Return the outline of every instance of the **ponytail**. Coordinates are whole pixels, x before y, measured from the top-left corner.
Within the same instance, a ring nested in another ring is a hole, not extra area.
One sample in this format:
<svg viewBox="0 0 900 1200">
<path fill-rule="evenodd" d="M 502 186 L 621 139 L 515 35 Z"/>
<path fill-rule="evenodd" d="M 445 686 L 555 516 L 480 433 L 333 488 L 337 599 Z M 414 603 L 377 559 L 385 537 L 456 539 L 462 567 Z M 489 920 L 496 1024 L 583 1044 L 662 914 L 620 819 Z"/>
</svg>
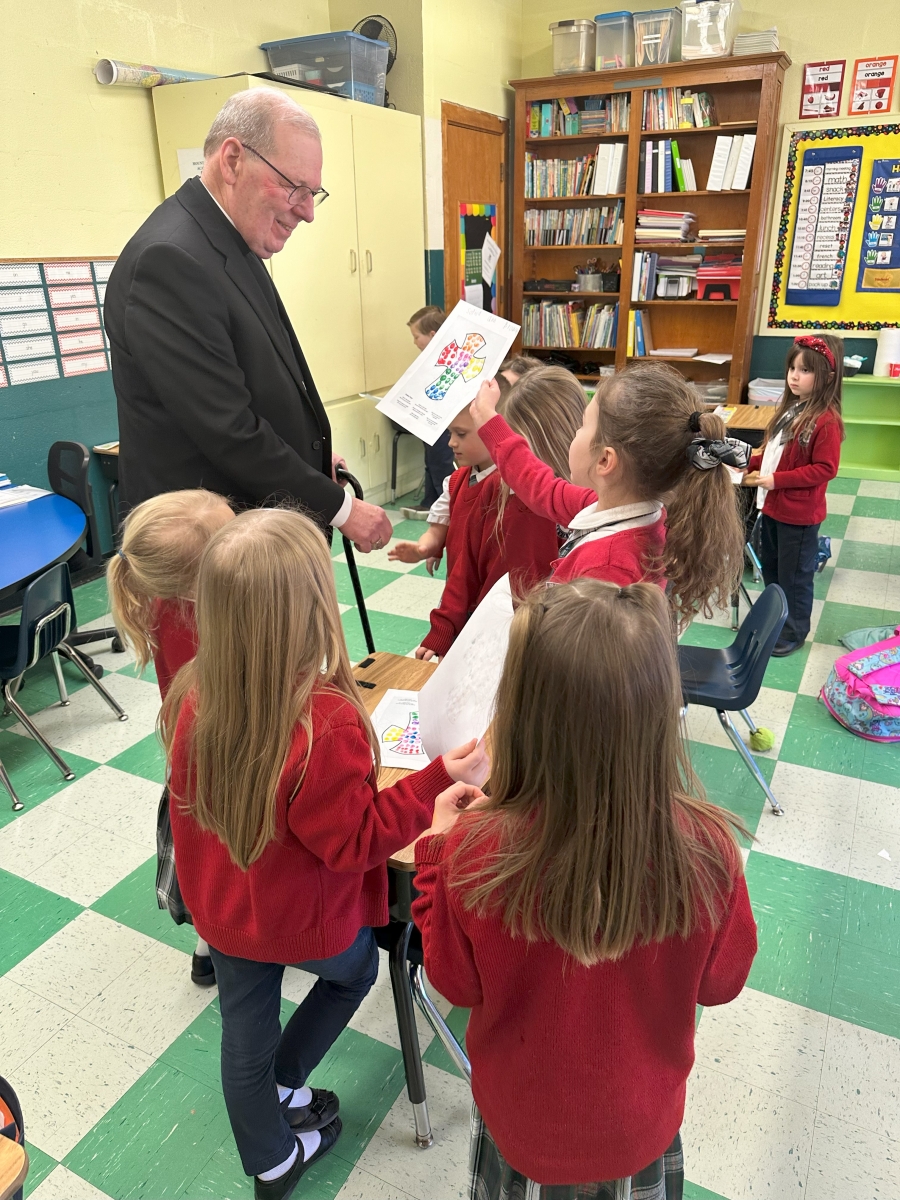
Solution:
<svg viewBox="0 0 900 1200">
<path fill-rule="evenodd" d="M 141 589 L 125 555 L 118 551 L 109 561 L 107 568 L 107 585 L 111 610 L 115 627 L 121 637 L 132 645 L 135 652 L 138 671 L 142 672 L 155 653 L 157 646 L 152 632 L 154 623 L 153 614 L 155 599 Z"/>
</svg>

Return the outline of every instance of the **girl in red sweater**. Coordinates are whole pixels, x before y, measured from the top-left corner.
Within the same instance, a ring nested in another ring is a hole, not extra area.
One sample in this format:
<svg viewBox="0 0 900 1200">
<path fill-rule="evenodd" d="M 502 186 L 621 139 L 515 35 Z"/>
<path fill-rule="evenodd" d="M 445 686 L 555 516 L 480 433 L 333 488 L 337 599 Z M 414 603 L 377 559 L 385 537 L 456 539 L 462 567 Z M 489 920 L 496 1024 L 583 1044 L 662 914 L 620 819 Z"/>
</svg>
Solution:
<svg viewBox="0 0 900 1200">
<path fill-rule="evenodd" d="M 416 652 L 417 658 L 430 659 L 446 653 L 479 603 L 498 580 L 508 573 L 514 591 L 525 591 L 546 577 L 559 549 L 557 522 L 532 510 L 499 474 L 467 408 L 450 424 L 451 442 L 459 469 L 449 479 L 449 526 L 446 533 L 447 579 L 439 606 L 431 614 L 431 629 Z M 569 475 L 568 448 L 584 417 L 585 394 L 572 375 L 561 368 L 536 368 L 522 375 L 501 400 L 501 410 L 526 447 L 544 467 L 550 478 Z M 430 524 L 428 534 L 417 544 L 399 543 L 390 556 L 406 561 L 433 556 L 437 542 L 431 540 L 440 527 Z M 499 401 L 501 388 L 493 383 Z"/>
<path fill-rule="evenodd" d="M 744 469 L 750 456 L 747 444 L 726 437 L 724 424 L 717 416 L 699 410 L 696 392 L 678 372 L 662 363 L 637 364 L 602 382 L 590 403 L 568 452 L 571 480 L 556 478 L 498 413 L 496 384 L 485 383 L 470 408 L 477 431 L 507 484 L 532 511 L 565 527 L 569 533 L 551 570 L 554 584 L 589 575 L 624 585 L 647 579 L 666 587 L 678 618 L 686 622 L 698 609 L 711 616 L 711 603 L 728 604 L 742 572 L 744 537 L 735 490 L 725 466 Z"/>
<path fill-rule="evenodd" d="M 493 723 L 491 793 L 463 815 L 444 801 L 436 807 L 430 836 L 418 842 L 414 917 L 421 930 L 428 978 L 451 1003 L 472 1009 L 466 1036 L 475 1104 L 470 1164 L 472 1200 L 519 1196 L 565 1200 L 638 1195 L 644 1200 L 680 1200 L 683 1177 L 680 1136 L 686 1081 L 693 1063 L 696 1005 L 724 1004 L 741 992 L 756 950 L 756 932 L 730 814 L 706 802 L 686 756 L 680 726 L 681 689 L 669 610 L 659 588 L 647 583 L 621 587 L 591 579 L 531 592 L 515 614 Z"/>
<path fill-rule="evenodd" d="M 797 337 L 787 357 L 785 390 L 762 450 L 753 456 L 745 483 L 757 485 L 757 507 L 762 510 L 760 556 L 765 584 L 778 583 L 786 594 L 789 616 L 772 655 L 783 657 L 803 646 L 810 629 L 820 522 L 826 517 L 826 484 L 837 475 L 844 432 L 841 411 L 843 340 L 827 334 Z"/>
<path fill-rule="evenodd" d="M 122 527 L 121 546 L 107 566 L 107 584 L 115 626 L 121 636 L 134 647 L 139 673 L 152 658 L 163 702 L 178 670 L 196 654 L 197 636 L 193 613 L 193 599 L 200 557 L 211 536 L 235 515 L 225 499 L 202 488 L 165 493 L 147 500 L 130 511 Z M 191 979 L 197 986 L 210 987 L 217 981 L 205 939 L 198 937 L 191 964 Z M 170 841 L 165 835 L 168 823 L 168 787 L 161 797 L 158 821 L 158 842 L 162 831 L 162 847 L 171 850 Z M 163 851 L 159 858 L 158 887 L 174 873 L 174 864 Z M 191 918 L 180 908 L 175 919 Z"/>
<path fill-rule="evenodd" d="M 386 860 L 430 825 L 436 796 L 457 781 L 480 784 L 487 773 L 486 755 L 473 741 L 380 793 L 377 785 L 378 743 L 358 694 L 343 637 L 328 546 L 312 521 L 294 511 L 256 510 L 240 514 L 212 538 L 201 559 L 196 592 L 197 656 L 178 673 L 164 705 L 162 729 L 170 766 L 171 820 L 180 886 L 199 933 L 208 941 L 216 972 L 222 1018 L 222 1077 L 225 1100 L 244 1170 L 255 1178 L 255 1200 L 283 1200 L 310 1164 L 332 1148 L 340 1132 L 336 1095 L 306 1086 L 306 1080 L 353 1015 L 377 976 L 378 958 L 372 927 L 388 922 Z M 319 977 L 282 1032 L 279 1019 L 282 974 L 288 963 Z"/>
</svg>

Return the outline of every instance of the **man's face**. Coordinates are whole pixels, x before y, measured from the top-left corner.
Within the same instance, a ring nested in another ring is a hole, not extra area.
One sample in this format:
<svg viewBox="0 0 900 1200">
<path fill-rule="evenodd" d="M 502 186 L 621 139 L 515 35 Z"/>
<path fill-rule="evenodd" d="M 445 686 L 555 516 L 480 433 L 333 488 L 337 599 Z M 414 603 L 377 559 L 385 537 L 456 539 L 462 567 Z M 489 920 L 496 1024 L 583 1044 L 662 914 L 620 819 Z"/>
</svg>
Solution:
<svg viewBox="0 0 900 1200">
<path fill-rule="evenodd" d="M 314 221 L 314 201 L 309 193 L 300 203 L 289 204 L 290 187 L 287 182 L 262 160 L 246 150 L 242 150 L 233 167 L 236 175 L 230 215 L 247 244 L 260 258 L 267 259 L 282 250 L 298 223 Z M 314 138 L 285 123 L 276 125 L 275 149 L 265 156 L 274 167 L 295 184 L 304 184 L 313 191 L 321 186 L 323 156 L 321 144 Z"/>
</svg>

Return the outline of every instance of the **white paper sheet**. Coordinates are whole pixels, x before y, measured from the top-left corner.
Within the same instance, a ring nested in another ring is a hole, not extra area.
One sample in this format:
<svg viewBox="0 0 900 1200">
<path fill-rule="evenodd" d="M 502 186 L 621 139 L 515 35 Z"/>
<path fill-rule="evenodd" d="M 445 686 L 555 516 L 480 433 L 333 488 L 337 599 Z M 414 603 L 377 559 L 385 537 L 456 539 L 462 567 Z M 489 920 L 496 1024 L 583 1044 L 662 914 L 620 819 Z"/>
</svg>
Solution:
<svg viewBox="0 0 900 1200">
<path fill-rule="evenodd" d="M 477 284 L 465 286 L 465 302 L 470 305 L 479 309 L 483 309 L 484 294 L 482 284 L 477 282 Z"/>
<path fill-rule="evenodd" d="M 427 753 L 433 758 L 474 738 L 481 738 L 489 727 L 493 714 L 494 701 L 505 661 L 513 610 L 509 575 L 498 581 L 478 606 L 449 651 L 418 695 L 419 713 L 422 738 Z"/>
<path fill-rule="evenodd" d="M 492 313 L 483 311 L 460 300 L 429 344 L 377 406 L 380 411 L 431 446 L 450 423 L 474 398 L 482 382 L 493 378 L 507 354 L 519 330 L 518 326 Z"/>
<path fill-rule="evenodd" d="M 176 150 L 180 180 L 183 185 L 189 179 L 200 175 L 204 164 L 204 155 L 202 147 L 198 148 L 180 149 Z"/>
<path fill-rule="evenodd" d="M 502 250 L 489 233 L 485 237 L 482 249 L 482 279 L 490 286 L 493 281 L 498 261 Z"/>
<path fill-rule="evenodd" d="M 394 689 L 388 689 L 372 715 L 372 721 L 379 744 L 382 766 L 418 770 L 428 765 L 430 760 L 424 749 L 419 729 L 419 693 Z"/>
</svg>

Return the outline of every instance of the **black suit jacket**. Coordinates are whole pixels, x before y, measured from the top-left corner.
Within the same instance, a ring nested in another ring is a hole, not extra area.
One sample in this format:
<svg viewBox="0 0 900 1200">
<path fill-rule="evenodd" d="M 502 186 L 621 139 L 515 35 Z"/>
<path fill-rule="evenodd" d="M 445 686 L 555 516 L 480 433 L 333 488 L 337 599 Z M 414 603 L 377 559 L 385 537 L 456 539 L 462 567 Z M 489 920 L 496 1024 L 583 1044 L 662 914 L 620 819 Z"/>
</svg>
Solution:
<svg viewBox="0 0 900 1200">
<path fill-rule="evenodd" d="M 300 501 L 323 526 L 343 503 L 344 490 L 331 480 L 331 436 L 329 422 L 287 315 L 262 265 L 198 179 L 191 179 L 156 209 L 126 245 L 111 274 L 105 299 L 105 322 L 110 342 L 114 385 L 118 401 L 120 492 L 126 509 L 165 491 L 202 486 L 247 506 L 286 496 Z"/>
</svg>

